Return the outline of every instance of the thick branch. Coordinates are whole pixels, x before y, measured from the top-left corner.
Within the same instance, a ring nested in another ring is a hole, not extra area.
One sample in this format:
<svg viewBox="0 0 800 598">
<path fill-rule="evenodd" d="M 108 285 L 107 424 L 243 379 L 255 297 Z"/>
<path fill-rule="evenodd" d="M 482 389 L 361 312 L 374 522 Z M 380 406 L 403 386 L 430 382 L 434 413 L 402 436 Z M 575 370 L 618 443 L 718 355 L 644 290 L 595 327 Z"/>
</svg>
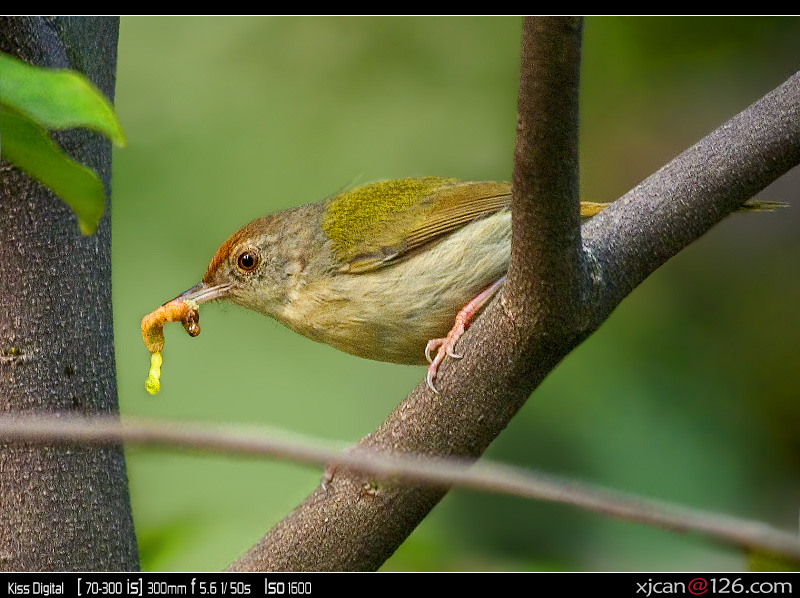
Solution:
<svg viewBox="0 0 800 598">
<path fill-rule="evenodd" d="M 586 251 L 597 287 L 594 292 L 596 301 L 590 301 L 592 326 L 597 327 L 626 295 L 649 275 L 679 251 L 697 239 L 750 198 L 800 162 L 800 71 L 781 85 L 677 157 L 590 221 L 583 229 Z"/>
<path fill-rule="evenodd" d="M 117 413 L 117 402 L 111 300 L 111 225 L 108 204 L 97 233 L 86 238 L 80 232 L 73 212 L 55 194 L 4 162 L 0 167 L 0 352 L 0 411 L 35 411 L 93 413 Z M 121 447 L 88 448 L 0 444 L 0 570 L 114 570 L 137 569 L 139 564 L 128 493 L 124 456 Z M 0 50 L 41 66 L 79 69 L 108 96 L 113 99 L 119 19 L 111 17 L 4 17 L 0 19 Z M 111 146 L 98 135 L 82 129 L 56 133 L 55 139 L 73 158 L 97 171 L 107 190 L 111 187 Z"/>
<path fill-rule="evenodd" d="M 578 306 L 580 239 L 578 156 L 578 107 L 581 18 L 551 18 L 527 19 L 523 34 L 515 159 L 513 179 L 513 220 L 514 234 L 510 267 L 503 292 L 505 309 L 525 329 L 531 331 L 537 326 L 547 326 L 554 335 L 570 328 L 575 320 L 574 310 Z"/>
</svg>

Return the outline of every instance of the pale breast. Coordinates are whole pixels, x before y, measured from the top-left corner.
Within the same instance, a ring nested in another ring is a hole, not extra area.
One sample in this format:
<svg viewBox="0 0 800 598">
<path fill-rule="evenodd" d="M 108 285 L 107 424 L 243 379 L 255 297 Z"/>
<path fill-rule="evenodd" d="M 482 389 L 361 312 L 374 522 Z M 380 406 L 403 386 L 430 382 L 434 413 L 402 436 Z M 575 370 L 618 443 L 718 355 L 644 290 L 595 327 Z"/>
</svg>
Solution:
<svg viewBox="0 0 800 598">
<path fill-rule="evenodd" d="M 359 274 L 338 274 L 327 280 L 309 283 L 302 295 L 289 303 L 276 318 L 297 332 L 316 341 L 329 344 L 343 351 L 366 358 L 397 363 L 426 364 L 424 349 L 428 340 L 445 336 L 453 325 L 456 314 L 467 302 L 507 271 L 510 253 L 511 222 L 510 211 L 503 211 L 469 224 L 441 240 L 398 262 L 376 270 Z"/>
</svg>

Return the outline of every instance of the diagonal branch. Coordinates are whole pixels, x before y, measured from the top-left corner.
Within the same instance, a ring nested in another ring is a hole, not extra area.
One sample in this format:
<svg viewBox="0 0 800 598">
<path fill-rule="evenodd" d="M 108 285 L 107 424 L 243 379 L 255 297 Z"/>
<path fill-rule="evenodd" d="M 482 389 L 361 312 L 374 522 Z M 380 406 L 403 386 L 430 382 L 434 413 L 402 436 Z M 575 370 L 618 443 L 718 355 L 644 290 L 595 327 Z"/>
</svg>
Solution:
<svg viewBox="0 0 800 598">
<path fill-rule="evenodd" d="M 592 302 L 591 319 L 596 328 L 621 300 L 649 275 L 679 251 L 697 239 L 750 198 L 800 162 L 800 71 L 777 88 L 734 117 L 663 167 L 584 226 L 585 248 L 595 272 L 598 302 Z"/>
</svg>

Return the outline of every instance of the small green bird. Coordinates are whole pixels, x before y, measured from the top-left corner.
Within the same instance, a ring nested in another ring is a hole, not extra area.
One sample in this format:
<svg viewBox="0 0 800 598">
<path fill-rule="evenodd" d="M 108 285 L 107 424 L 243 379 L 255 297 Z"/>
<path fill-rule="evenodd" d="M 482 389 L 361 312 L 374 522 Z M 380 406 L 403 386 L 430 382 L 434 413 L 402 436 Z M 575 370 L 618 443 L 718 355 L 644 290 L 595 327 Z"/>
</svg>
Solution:
<svg viewBox="0 0 800 598">
<path fill-rule="evenodd" d="M 436 358 L 429 359 L 428 384 L 433 391 L 437 368 L 446 355 L 457 357 L 453 350 L 469 319 L 484 306 L 499 287 L 509 265 L 511 235 L 510 182 L 462 182 L 448 178 L 426 177 L 379 181 L 345 191 L 322 201 L 264 216 L 241 228 L 223 243 L 214 256 L 200 284 L 176 298 L 200 304 L 221 298 L 271 317 L 304 336 L 360 357 L 402 364 L 424 364 L 430 351 L 437 348 Z M 600 212 L 608 204 L 581 202 L 581 217 L 585 220 Z"/>
<path fill-rule="evenodd" d="M 348 190 L 322 201 L 264 216 L 240 229 L 224 242 L 211 261 L 201 283 L 178 297 L 200 304 L 220 298 L 272 317 L 303 336 L 360 357 L 402 364 L 424 364 L 431 349 L 439 350 L 428 371 L 428 383 L 433 389 L 436 369 L 446 354 L 455 356 L 453 349 L 467 321 L 455 331 L 456 315 L 466 306 L 463 321 L 479 310 L 498 289 L 509 264 L 511 235 L 510 182 L 460 182 L 454 179 L 426 177 L 379 181 Z M 585 219 L 599 212 L 606 204 L 581 203 L 581 214 Z"/>
</svg>

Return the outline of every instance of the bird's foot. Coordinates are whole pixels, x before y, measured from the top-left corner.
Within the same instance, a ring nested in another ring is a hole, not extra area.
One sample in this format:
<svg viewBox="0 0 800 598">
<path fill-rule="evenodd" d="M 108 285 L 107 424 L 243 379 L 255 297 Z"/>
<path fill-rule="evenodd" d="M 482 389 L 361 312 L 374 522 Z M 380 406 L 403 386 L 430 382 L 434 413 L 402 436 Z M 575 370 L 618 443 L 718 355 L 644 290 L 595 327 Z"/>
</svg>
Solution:
<svg viewBox="0 0 800 598">
<path fill-rule="evenodd" d="M 500 287 L 505 277 L 502 277 L 485 289 L 462 308 L 456 316 L 454 325 L 446 337 L 429 340 L 424 351 L 429 364 L 426 378 L 428 387 L 438 395 L 434 382 L 440 365 L 446 356 L 459 359 L 464 356 L 455 352 L 456 345 L 465 331 L 468 324 L 475 315 L 494 295 Z M 432 359 L 431 352 L 437 348 L 436 354 Z"/>
</svg>

